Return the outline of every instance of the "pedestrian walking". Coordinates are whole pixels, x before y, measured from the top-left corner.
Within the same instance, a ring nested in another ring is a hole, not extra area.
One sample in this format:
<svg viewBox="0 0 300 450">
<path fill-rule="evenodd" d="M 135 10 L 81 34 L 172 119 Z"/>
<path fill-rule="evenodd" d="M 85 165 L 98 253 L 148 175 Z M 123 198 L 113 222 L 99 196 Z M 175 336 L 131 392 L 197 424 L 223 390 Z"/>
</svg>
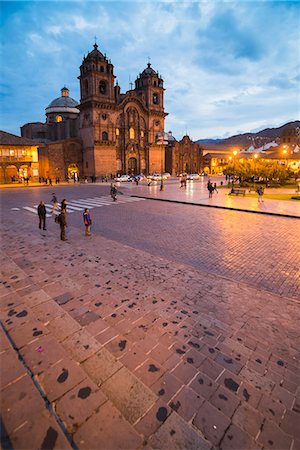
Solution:
<svg viewBox="0 0 300 450">
<path fill-rule="evenodd" d="M 214 188 L 213 184 L 209 181 L 207 184 L 207 188 L 209 192 L 209 198 L 212 198 L 213 193 L 214 189 Z"/>
<path fill-rule="evenodd" d="M 83 219 L 85 227 L 85 234 L 86 236 L 90 236 L 91 234 L 91 227 L 92 221 L 90 215 L 89 209 L 87 208 L 85 208 L 83 215 Z"/>
<path fill-rule="evenodd" d="M 111 182 L 110 192 L 111 198 L 112 196 L 113 201 L 116 201 L 117 197 L 117 191 L 118 193 L 116 186 L 112 183 Z"/>
<path fill-rule="evenodd" d="M 258 203 L 265 201 L 263 199 L 264 191 L 263 187 L 259 187 L 256 191 L 258 195 Z"/>
<path fill-rule="evenodd" d="M 40 203 L 37 208 L 38 215 L 39 219 L 39 228 L 40 230 L 43 225 L 43 230 L 46 230 L 46 209 L 45 205 L 43 201 L 40 201 Z"/>
<path fill-rule="evenodd" d="M 53 205 L 52 209 L 51 214 L 55 214 L 54 213 L 55 210 L 59 210 L 59 206 L 57 198 L 55 194 L 56 193 L 52 193 L 52 198 L 51 202 Z"/>
<path fill-rule="evenodd" d="M 217 194 L 218 193 L 216 181 L 214 184 L 214 190 Z"/>
</svg>

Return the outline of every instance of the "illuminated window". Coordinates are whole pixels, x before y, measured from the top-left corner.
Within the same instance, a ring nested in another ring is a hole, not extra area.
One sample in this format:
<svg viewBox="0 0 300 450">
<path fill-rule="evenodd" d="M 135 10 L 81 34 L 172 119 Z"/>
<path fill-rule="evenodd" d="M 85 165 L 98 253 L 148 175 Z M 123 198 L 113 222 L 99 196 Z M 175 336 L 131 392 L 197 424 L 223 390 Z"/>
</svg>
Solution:
<svg viewBox="0 0 300 450">
<path fill-rule="evenodd" d="M 63 120 L 62 116 L 58 115 L 57 115 L 55 120 L 56 120 L 57 123 L 64 121 Z"/>
<path fill-rule="evenodd" d="M 144 132 L 145 131 L 141 130 L 141 135 L 142 139 L 144 136 Z"/>
<path fill-rule="evenodd" d="M 134 128 L 130 127 L 129 131 L 129 135 L 130 139 L 134 139 L 135 137 L 135 135 Z"/>
<path fill-rule="evenodd" d="M 15 151 L 14 150 L 10 150 L 9 152 L 10 156 L 14 156 L 15 155 Z"/>
<path fill-rule="evenodd" d="M 119 128 L 116 128 L 116 136 L 119 136 L 120 135 L 120 131 Z"/>
</svg>

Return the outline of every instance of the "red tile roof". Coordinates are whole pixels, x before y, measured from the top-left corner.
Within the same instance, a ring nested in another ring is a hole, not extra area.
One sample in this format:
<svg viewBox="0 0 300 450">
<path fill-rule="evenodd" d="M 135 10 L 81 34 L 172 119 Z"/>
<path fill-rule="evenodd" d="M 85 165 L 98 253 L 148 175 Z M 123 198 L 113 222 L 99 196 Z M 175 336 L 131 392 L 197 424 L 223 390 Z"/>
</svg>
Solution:
<svg viewBox="0 0 300 450">
<path fill-rule="evenodd" d="M 30 139 L 14 135 L 10 133 L 0 130 L 0 145 L 5 145 L 24 146 L 37 146 L 36 142 Z"/>
</svg>

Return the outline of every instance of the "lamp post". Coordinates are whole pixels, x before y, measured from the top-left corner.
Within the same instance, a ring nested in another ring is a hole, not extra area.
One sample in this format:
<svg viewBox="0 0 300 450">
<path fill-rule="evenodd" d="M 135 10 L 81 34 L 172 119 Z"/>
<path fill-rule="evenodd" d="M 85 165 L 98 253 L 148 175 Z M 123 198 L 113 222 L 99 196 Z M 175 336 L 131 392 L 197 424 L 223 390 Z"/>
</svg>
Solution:
<svg viewBox="0 0 300 450">
<path fill-rule="evenodd" d="M 166 140 L 164 136 L 164 132 L 162 132 L 161 135 L 158 135 L 156 140 L 157 144 L 161 146 L 161 178 L 160 191 L 164 191 L 163 172 L 163 163 L 164 159 L 163 156 L 163 152 L 165 148 L 165 144 L 166 146 L 168 144 L 168 140 Z"/>
<path fill-rule="evenodd" d="M 258 155 L 256 152 L 253 156 L 254 160 L 254 170 L 253 185 L 253 190 L 254 188 L 255 179 L 256 173 L 256 161 L 258 157 Z"/>
<path fill-rule="evenodd" d="M 232 156 L 229 156 L 229 161 L 231 165 L 232 160 Z M 230 186 L 230 177 L 229 175 L 228 184 L 228 189 Z"/>
<path fill-rule="evenodd" d="M 233 152 L 233 175 L 232 188 L 234 188 L 235 170 L 235 156 L 237 155 L 237 151 L 235 149 Z"/>
</svg>

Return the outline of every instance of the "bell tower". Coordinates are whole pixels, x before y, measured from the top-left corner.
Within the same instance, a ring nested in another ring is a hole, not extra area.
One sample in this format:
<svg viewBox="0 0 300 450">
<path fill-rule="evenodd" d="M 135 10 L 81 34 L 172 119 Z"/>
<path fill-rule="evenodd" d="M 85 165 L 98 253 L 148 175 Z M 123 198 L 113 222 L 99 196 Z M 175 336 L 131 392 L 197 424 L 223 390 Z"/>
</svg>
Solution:
<svg viewBox="0 0 300 450">
<path fill-rule="evenodd" d="M 95 42 L 94 48 L 83 60 L 82 64 L 80 67 L 80 76 L 78 77 L 80 81 L 80 86 L 81 104 L 92 101 L 105 102 L 114 102 L 114 81 L 115 77 L 113 71 L 113 66 L 106 56 L 101 53 L 98 49 L 98 46 Z"/>
<path fill-rule="evenodd" d="M 135 89 L 138 94 L 144 97 L 147 107 L 156 111 L 164 111 L 164 93 L 163 80 L 159 74 L 151 67 L 151 63 L 148 62 L 147 66 L 144 70 L 135 81 Z"/>
</svg>

